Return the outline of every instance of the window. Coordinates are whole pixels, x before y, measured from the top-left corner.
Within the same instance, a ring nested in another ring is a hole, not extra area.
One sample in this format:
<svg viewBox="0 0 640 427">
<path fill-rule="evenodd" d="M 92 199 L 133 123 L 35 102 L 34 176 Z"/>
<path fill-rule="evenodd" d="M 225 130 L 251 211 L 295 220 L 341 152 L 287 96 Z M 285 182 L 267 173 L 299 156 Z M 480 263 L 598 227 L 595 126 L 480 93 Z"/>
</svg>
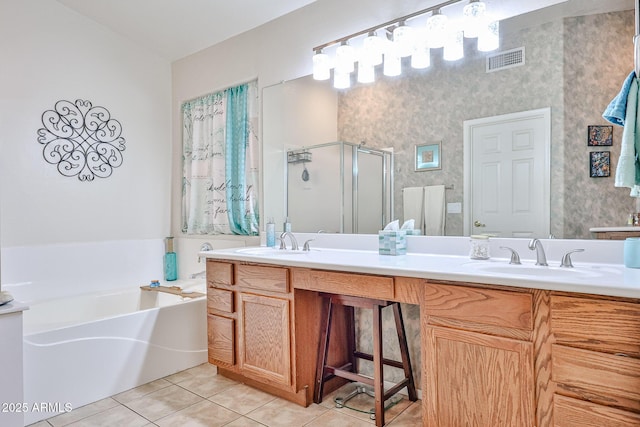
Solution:
<svg viewBox="0 0 640 427">
<path fill-rule="evenodd" d="M 259 230 L 258 193 L 259 176 L 258 163 L 258 99 L 257 80 L 185 102 L 182 106 L 183 120 L 183 180 L 182 203 L 182 231 L 187 234 L 224 234 L 257 235 Z"/>
</svg>

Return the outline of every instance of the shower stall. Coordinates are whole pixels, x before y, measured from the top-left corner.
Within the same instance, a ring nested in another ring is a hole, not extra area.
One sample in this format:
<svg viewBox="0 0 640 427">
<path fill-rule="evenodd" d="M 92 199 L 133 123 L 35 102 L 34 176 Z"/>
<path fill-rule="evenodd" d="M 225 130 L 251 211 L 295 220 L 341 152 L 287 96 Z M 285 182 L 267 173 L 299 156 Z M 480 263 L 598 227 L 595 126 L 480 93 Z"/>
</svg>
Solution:
<svg viewBox="0 0 640 427">
<path fill-rule="evenodd" d="M 393 151 L 370 148 L 360 144 L 339 141 L 316 145 L 287 151 L 287 192 L 286 196 L 287 214 L 294 231 L 303 232 L 351 233 L 376 233 L 387 223 L 392 220 L 393 210 Z"/>
</svg>

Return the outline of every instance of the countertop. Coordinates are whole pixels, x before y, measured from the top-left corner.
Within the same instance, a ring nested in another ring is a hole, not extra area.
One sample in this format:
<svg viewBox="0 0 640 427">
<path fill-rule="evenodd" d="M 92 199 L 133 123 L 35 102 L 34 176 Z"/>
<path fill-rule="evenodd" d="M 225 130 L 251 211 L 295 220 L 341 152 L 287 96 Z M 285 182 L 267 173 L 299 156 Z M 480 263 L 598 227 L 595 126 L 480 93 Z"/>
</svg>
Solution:
<svg viewBox="0 0 640 427">
<path fill-rule="evenodd" d="M 632 226 L 626 225 L 628 226 L 603 227 L 593 227 L 589 229 L 589 231 L 594 233 L 603 232 L 633 232 L 640 231 L 640 226 Z"/>
<path fill-rule="evenodd" d="M 379 255 L 377 250 L 345 249 L 322 247 L 307 252 L 301 251 L 281 250 L 263 247 L 248 247 L 200 252 L 201 256 L 216 259 L 349 272 L 393 276 L 415 277 L 428 279 L 502 285 L 517 287 L 584 293 L 623 297 L 640 298 L 640 269 L 627 268 L 620 264 L 581 262 L 575 262 L 579 255 L 574 253 L 573 262 L 574 268 L 562 268 L 558 266 L 559 262 L 552 263 L 549 257 L 549 267 L 537 266 L 533 260 L 522 260 L 522 265 L 509 265 L 509 258 L 493 258 L 489 260 L 472 260 L 466 255 L 459 255 L 409 252 L 405 255 L 393 256 Z"/>
</svg>

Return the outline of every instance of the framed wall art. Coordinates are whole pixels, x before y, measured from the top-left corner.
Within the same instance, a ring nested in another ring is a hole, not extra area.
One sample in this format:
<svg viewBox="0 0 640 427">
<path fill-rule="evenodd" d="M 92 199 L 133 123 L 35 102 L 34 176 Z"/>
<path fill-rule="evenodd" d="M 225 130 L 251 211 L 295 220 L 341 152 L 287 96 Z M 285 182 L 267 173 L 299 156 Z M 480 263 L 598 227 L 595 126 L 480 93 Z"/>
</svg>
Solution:
<svg viewBox="0 0 640 427">
<path fill-rule="evenodd" d="M 594 151 L 589 153 L 590 157 L 590 177 L 610 177 L 610 151 Z"/>
<path fill-rule="evenodd" d="M 588 128 L 588 146 L 612 146 L 613 136 L 613 126 L 599 125 L 589 125 Z"/>
<path fill-rule="evenodd" d="M 415 145 L 415 171 L 422 171 L 437 170 L 441 169 L 441 141 L 423 145 Z"/>
</svg>

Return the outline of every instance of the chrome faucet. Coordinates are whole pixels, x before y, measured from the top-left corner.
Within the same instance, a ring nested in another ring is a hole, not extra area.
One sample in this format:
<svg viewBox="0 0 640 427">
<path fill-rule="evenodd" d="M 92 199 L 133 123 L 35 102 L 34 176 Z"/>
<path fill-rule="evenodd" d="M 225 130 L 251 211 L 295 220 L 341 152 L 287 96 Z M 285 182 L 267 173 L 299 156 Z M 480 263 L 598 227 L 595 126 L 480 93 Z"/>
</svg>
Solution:
<svg viewBox="0 0 640 427">
<path fill-rule="evenodd" d="M 284 231 L 280 236 L 281 243 L 280 245 L 280 249 L 283 250 L 287 249 L 285 239 L 288 235 L 291 241 L 291 250 L 299 250 L 298 243 L 295 237 L 291 232 L 287 231 Z"/>
<path fill-rule="evenodd" d="M 192 279 L 201 278 L 205 278 L 206 276 L 206 269 L 205 271 L 197 272 L 199 273 L 194 273 L 189 276 Z"/>
<path fill-rule="evenodd" d="M 202 244 L 200 248 L 200 252 L 209 251 L 213 250 L 213 246 L 210 243 L 206 242 Z M 198 263 L 201 263 L 203 258 L 206 260 L 206 257 L 200 256 L 199 254 L 198 259 Z"/>
<path fill-rule="evenodd" d="M 540 240 L 535 238 L 529 242 L 528 247 L 531 250 L 536 250 L 537 258 L 536 265 L 544 266 L 548 266 L 545 253 Z"/>
</svg>

